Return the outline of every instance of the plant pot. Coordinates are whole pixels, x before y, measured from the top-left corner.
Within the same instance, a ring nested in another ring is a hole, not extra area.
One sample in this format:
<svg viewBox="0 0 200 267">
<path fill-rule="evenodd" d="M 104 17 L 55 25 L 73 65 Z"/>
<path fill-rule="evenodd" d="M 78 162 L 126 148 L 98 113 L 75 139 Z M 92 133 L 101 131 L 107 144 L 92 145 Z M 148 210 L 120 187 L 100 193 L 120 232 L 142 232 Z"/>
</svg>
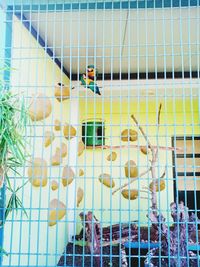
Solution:
<svg viewBox="0 0 200 267">
<path fill-rule="evenodd" d="M 142 267 L 146 266 L 150 267 L 152 265 L 145 265 L 145 261 L 147 253 L 152 249 L 155 248 L 159 248 L 159 243 L 140 242 L 127 242 L 126 244 L 125 242 L 126 254 L 129 258 L 129 266 L 138 266 Z"/>
</svg>

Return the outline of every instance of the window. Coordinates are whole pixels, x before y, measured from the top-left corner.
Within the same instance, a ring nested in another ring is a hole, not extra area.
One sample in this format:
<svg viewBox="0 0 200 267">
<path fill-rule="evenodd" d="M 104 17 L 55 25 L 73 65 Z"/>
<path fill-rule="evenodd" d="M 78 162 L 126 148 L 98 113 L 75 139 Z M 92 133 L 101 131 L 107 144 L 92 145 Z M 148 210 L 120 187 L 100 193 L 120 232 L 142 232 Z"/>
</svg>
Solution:
<svg viewBox="0 0 200 267">
<path fill-rule="evenodd" d="M 174 187 L 174 196 L 175 200 L 182 201 L 187 205 L 190 210 L 194 211 L 195 210 L 200 210 L 200 137 L 193 136 L 189 136 L 185 137 L 178 137 L 172 138 L 172 146 L 182 148 L 183 151 L 179 151 L 173 152 L 173 165 Z"/>
<path fill-rule="evenodd" d="M 82 140 L 87 147 L 98 146 L 106 145 L 105 144 L 105 127 L 104 122 L 98 121 L 87 121 L 82 124 Z"/>
</svg>

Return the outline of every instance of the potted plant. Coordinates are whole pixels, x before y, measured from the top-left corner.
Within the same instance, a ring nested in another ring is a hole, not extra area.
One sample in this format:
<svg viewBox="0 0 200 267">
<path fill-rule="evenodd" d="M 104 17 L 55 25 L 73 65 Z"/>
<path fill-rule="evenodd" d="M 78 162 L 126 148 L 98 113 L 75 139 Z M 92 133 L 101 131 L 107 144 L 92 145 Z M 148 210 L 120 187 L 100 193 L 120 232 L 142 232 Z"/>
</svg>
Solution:
<svg viewBox="0 0 200 267">
<path fill-rule="evenodd" d="M 0 254 L 0 266 L 2 262 L 2 255 L 6 253 L 3 247 L 3 230 L 4 224 L 9 213 L 20 208 L 23 212 L 27 213 L 26 212 L 20 199 L 18 195 L 19 190 L 28 182 L 22 183 L 18 188 L 14 188 L 12 184 L 11 177 L 14 177 L 19 174 L 17 170 L 18 167 L 22 167 L 24 165 L 26 157 L 25 148 L 25 131 L 28 120 L 28 115 L 27 110 L 25 106 L 24 98 L 19 94 L 12 93 L 12 91 L 6 88 L 2 78 L 0 76 Z M 6 193 L 7 195 L 7 205 L 6 202 Z"/>
</svg>

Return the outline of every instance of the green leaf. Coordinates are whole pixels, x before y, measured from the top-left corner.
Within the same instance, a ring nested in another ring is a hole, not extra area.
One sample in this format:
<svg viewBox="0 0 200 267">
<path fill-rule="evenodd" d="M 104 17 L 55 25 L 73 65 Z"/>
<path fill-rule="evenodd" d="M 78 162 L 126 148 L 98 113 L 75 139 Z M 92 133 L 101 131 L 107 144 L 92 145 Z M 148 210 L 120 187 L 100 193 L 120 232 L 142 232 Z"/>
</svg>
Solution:
<svg viewBox="0 0 200 267">
<path fill-rule="evenodd" d="M 26 146 L 28 143 L 26 137 L 27 123 L 31 122 L 26 105 L 25 100 L 21 93 L 12 93 L 12 91 L 5 88 L 5 84 L 3 80 L 3 76 L 0 74 L 0 167 L 3 167 L 6 171 L 5 176 L 7 189 L 12 193 L 8 201 L 5 212 L 5 217 L 6 219 L 11 211 L 17 211 L 20 207 L 23 211 L 27 216 L 27 214 L 20 199 L 17 195 L 17 192 L 25 186 L 28 182 L 28 180 L 20 186 L 15 190 L 12 187 L 9 176 L 7 175 L 8 171 L 12 171 L 15 175 L 20 175 L 16 167 L 22 167 L 26 160 Z M 11 68 L 7 65 L 0 68 L 0 72 L 2 71 L 6 70 L 11 71 Z"/>
<path fill-rule="evenodd" d="M 12 193 L 8 202 L 5 213 L 5 218 L 6 220 L 9 214 L 10 213 L 15 210 L 17 215 L 18 209 L 21 209 L 24 214 L 25 214 L 27 218 L 28 216 L 28 215 L 23 205 L 21 200 L 20 199 L 17 195 L 17 192 L 21 189 L 27 184 L 28 180 L 23 184 L 23 185 L 17 188 L 17 190 L 10 189 L 8 190 L 12 192 Z"/>
<path fill-rule="evenodd" d="M 28 215 L 21 201 L 18 197 L 16 197 L 17 199 L 18 204 L 20 208 L 21 208 L 23 212 L 26 216 L 28 219 Z"/>
<path fill-rule="evenodd" d="M 13 190 L 11 186 L 10 180 L 7 175 L 7 173 L 5 173 L 5 177 L 7 182 L 7 189 L 11 191 L 12 193 L 13 191 Z"/>
<path fill-rule="evenodd" d="M 14 209 L 13 198 L 13 194 L 12 194 L 7 205 L 5 213 L 5 220 L 6 220 L 10 212 Z"/>
<path fill-rule="evenodd" d="M 29 180 L 26 181 L 26 182 L 21 185 L 21 186 L 16 189 L 16 193 L 17 192 L 29 182 Z"/>
</svg>

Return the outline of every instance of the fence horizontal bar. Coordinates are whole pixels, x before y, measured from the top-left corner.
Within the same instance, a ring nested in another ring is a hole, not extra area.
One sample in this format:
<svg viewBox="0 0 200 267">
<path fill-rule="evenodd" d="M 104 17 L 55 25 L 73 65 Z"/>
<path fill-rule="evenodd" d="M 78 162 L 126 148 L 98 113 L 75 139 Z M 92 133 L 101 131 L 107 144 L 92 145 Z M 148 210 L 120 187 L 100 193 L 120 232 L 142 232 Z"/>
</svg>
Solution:
<svg viewBox="0 0 200 267">
<path fill-rule="evenodd" d="M 166 0 L 162 1 L 158 0 L 144 0 L 140 1 L 120 1 L 112 2 L 114 1 L 106 2 L 93 2 L 77 3 L 73 3 L 67 2 L 69 3 L 45 4 L 28 4 L 22 5 L 18 4 L 14 5 L 9 5 L 16 11 L 22 10 L 26 11 L 30 11 L 31 10 L 33 12 L 38 11 L 42 12 L 43 11 L 62 11 L 93 10 L 108 10 L 117 9 L 115 10 L 122 9 L 132 9 L 155 8 L 162 8 L 185 7 L 192 7 L 199 6 L 199 1 L 197 0 Z"/>
</svg>

